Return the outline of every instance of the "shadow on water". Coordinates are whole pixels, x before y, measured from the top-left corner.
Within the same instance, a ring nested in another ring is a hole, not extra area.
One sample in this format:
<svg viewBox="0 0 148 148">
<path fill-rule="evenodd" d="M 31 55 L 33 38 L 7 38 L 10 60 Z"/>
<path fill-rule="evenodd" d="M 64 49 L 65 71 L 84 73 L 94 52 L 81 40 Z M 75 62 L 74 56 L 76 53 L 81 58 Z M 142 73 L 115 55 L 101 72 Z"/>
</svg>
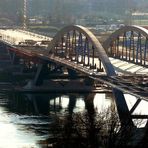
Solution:
<svg viewBox="0 0 148 148">
<path fill-rule="evenodd" d="M 69 94 L 28 94 L 10 93 L 8 94 L 0 93 L 0 147 L 5 148 L 16 148 L 20 147 L 31 148 L 44 148 L 48 147 L 59 148 L 63 148 L 64 145 L 68 148 L 73 146 L 73 148 L 77 147 L 78 148 L 87 148 L 88 145 L 93 148 L 97 146 L 102 144 L 103 140 L 98 138 L 98 134 L 102 134 L 99 136 L 104 139 L 101 130 L 107 129 L 108 125 L 107 121 L 112 121 L 110 117 L 110 113 L 106 112 L 107 108 L 112 106 L 114 103 L 112 94 L 93 94 L 95 93 L 87 94 L 77 94 L 73 93 Z M 113 124 L 117 125 L 119 123 L 117 117 L 113 116 Z M 118 133 L 112 133 L 116 136 Z M 121 141 L 128 142 L 122 139 L 121 138 Z M 55 143 L 61 144 L 60 146 L 55 144 Z M 73 136 L 77 133 L 77 137 Z M 78 142 L 74 142 L 75 139 Z M 53 147 L 54 143 L 56 147 Z M 101 114 L 96 114 L 101 112 Z M 110 120 L 105 120 L 108 118 Z M 9 138 L 9 143 L 7 142 Z M 79 145 L 76 143 L 79 142 Z M 113 143 L 112 141 L 109 142 Z"/>
<path fill-rule="evenodd" d="M 53 138 L 53 126 L 57 120 L 57 118 L 62 118 L 66 116 L 72 116 L 73 112 L 83 112 L 84 110 L 88 110 L 88 114 L 92 117 L 94 110 L 93 99 L 95 94 L 84 94 L 80 95 L 76 94 L 36 94 L 38 95 L 32 94 L 25 94 L 11 93 L 9 94 L 0 94 L 0 111 L 2 107 L 1 115 L 2 114 L 4 115 L 2 116 L 6 116 L 10 119 L 6 122 L 8 122 L 16 127 L 16 131 L 18 131 L 19 139 L 20 137 L 25 139 L 25 136 L 23 137 L 24 132 L 28 135 L 25 141 L 33 139 L 32 134 L 33 133 L 34 138 L 35 136 L 34 141 L 30 141 L 34 145 L 26 145 L 29 147 L 42 147 L 48 147 L 50 142 L 52 141 L 48 140 Z M 10 145 L 6 147 L 12 147 L 14 146 Z M 17 136 L 13 139 L 18 138 Z M 22 133 L 19 131 L 23 131 Z M 1 148 L 1 143 L 0 146 Z M 22 147 L 24 146 L 23 144 Z"/>
</svg>

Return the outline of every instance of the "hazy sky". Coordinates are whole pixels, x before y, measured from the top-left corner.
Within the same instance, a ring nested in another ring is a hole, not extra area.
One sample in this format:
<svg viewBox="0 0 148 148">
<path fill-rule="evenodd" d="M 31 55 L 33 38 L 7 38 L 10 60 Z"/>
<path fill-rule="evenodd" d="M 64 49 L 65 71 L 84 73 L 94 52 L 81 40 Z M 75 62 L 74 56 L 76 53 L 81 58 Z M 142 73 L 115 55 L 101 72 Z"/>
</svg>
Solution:
<svg viewBox="0 0 148 148">
<path fill-rule="evenodd" d="M 57 13 L 65 15 L 74 15 L 72 16 L 78 15 L 78 16 L 91 14 L 92 15 L 103 15 L 101 14 L 108 15 L 113 15 L 111 16 L 118 15 L 123 15 L 127 13 L 124 13 L 130 9 L 136 11 L 148 11 L 148 0 L 27 0 L 27 7 L 28 15 L 34 16 L 43 15 L 53 15 Z M 17 13 L 23 11 L 23 0 L 0 0 L 0 15 L 5 15 L 16 16 Z"/>
</svg>

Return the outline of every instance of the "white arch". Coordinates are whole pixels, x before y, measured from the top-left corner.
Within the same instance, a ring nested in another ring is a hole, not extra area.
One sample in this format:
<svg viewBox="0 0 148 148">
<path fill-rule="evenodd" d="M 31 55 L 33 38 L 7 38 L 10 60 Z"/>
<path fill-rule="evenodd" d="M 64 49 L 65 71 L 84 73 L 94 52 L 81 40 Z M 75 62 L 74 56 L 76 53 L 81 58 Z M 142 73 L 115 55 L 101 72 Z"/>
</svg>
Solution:
<svg viewBox="0 0 148 148">
<path fill-rule="evenodd" d="M 133 31 L 141 33 L 142 35 L 148 38 L 148 30 L 145 28 L 138 26 L 133 26 L 135 25 L 131 26 L 125 26 L 119 29 L 109 36 L 109 38 L 107 38 L 107 39 L 103 44 L 104 49 L 107 50 L 108 50 L 108 49 L 110 46 L 111 42 L 117 39 L 119 35 L 123 34 L 124 32 Z"/>
<path fill-rule="evenodd" d="M 101 61 L 105 69 L 108 76 L 116 75 L 115 74 L 115 72 L 113 67 L 104 49 L 98 40 L 91 31 L 90 31 L 86 28 L 82 26 L 76 25 L 72 26 L 68 26 L 59 31 L 55 36 L 51 42 L 49 46 L 49 50 L 53 50 L 56 45 L 56 43 L 60 40 L 62 36 L 68 32 L 73 31 L 73 30 L 77 31 L 81 33 L 88 38 L 89 41 L 91 42 L 95 49 L 98 53 L 99 57 L 98 57 Z"/>
</svg>

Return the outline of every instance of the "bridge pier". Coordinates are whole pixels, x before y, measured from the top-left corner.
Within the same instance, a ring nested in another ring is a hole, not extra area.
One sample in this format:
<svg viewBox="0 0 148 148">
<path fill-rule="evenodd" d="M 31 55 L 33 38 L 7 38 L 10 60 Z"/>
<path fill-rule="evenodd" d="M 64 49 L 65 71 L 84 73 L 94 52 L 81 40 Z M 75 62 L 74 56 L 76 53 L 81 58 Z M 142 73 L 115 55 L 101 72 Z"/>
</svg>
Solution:
<svg viewBox="0 0 148 148">
<path fill-rule="evenodd" d="M 68 108 L 69 115 L 72 115 L 74 109 L 76 104 L 76 99 L 77 101 L 76 95 L 72 95 L 72 93 L 69 97 L 69 101 Z"/>
<path fill-rule="evenodd" d="M 124 126 L 128 126 L 126 125 L 130 126 L 134 126 L 134 123 L 133 123 L 131 115 L 126 102 L 125 98 L 123 94 L 124 93 L 119 90 L 115 88 L 113 88 L 113 92 L 116 104 L 117 109 L 119 116 L 120 122 L 121 120 L 121 125 Z"/>
<path fill-rule="evenodd" d="M 19 65 L 20 63 L 20 58 L 18 57 L 17 56 L 15 52 L 12 53 L 12 59 L 11 57 L 12 61 L 12 65 Z"/>
<path fill-rule="evenodd" d="M 0 42 L 0 51 L 3 53 L 7 53 L 8 55 L 8 51 L 7 48 L 8 50 L 8 45 L 7 45 L 2 42 Z"/>
<path fill-rule="evenodd" d="M 48 63 L 46 62 L 44 63 L 40 63 L 38 66 L 37 71 L 35 77 L 33 81 L 33 85 L 38 86 L 42 85 L 43 83 L 43 79 L 44 81 L 45 77 L 46 79 L 49 72 L 48 67 Z"/>
<path fill-rule="evenodd" d="M 85 101 L 84 99 L 85 103 L 85 107 L 88 113 L 89 118 L 94 118 L 95 111 L 94 106 L 94 98 L 95 94 L 93 93 L 89 93 L 91 94 L 86 94 L 85 97 Z"/>
<path fill-rule="evenodd" d="M 9 56 L 8 46 L 6 45 L 2 42 L 0 42 L 0 53 L 1 51 L 0 58 L 0 65 L 4 68 L 6 68 L 6 65 L 10 65 L 11 61 L 10 54 Z"/>
</svg>

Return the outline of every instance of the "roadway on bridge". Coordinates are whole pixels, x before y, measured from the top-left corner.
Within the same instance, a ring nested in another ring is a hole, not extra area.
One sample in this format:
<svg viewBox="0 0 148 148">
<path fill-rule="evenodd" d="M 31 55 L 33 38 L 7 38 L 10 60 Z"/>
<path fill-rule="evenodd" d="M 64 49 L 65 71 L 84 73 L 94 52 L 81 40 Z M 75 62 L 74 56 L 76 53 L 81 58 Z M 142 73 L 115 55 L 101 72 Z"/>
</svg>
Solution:
<svg viewBox="0 0 148 148">
<path fill-rule="evenodd" d="M 34 33 L 27 31 L 19 29 L 0 29 L 0 35 L 2 39 L 14 45 L 17 45 L 21 42 L 25 42 L 25 40 L 41 41 L 44 40 L 51 41 L 52 38 L 45 36 Z"/>
<path fill-rule="evenodd" d="M 18 45 L 21 42 L 25 42 L 25 40 L 41 41 L 44 40 L 51 41 L 52 39 L 52 38 L 45 36 L 34 33 L 27 31 L 19 29 L 0 29 L 0 36 L 2 36 L 2 39 L 14 45 Z M 111 63 L 113 64 L 116 71 L 116 72 L 120 74 L 121 73 L 131 74 L 132 73 L 137 74 L 148 75 L 148 68 L 142 67 L 142 66 L 131 63 L 124 61 L 119 60 L 119 59 L 110 58 Z"/>
<path fill-rule="evenodd" d="M 144 75 L 148 75 L 148 68 L 138 65 L 124 61 L 123 61 L 119 59 L 109 58 L 115 69 L 118 74 L 123 74 L 121 73 L 128 74 L 133 74 Z"/>
</svg>

